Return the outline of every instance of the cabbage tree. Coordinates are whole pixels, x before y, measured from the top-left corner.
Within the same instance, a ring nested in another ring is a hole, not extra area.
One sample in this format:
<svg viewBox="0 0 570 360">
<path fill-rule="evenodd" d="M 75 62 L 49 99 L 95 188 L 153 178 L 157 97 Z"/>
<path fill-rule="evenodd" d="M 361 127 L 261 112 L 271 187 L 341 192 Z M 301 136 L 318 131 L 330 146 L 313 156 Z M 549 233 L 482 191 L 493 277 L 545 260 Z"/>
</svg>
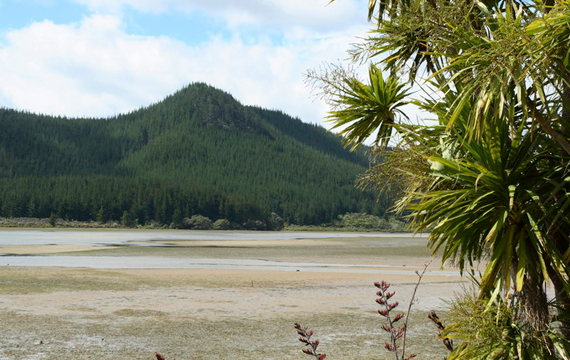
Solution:
<svg viewBox="0 0 570 360">
<path fill-rule="evenodd" d="M 379 129 L 377 141 L 382 151 L 391 140 L 397 149 L 386 156 L 388 160 L 370 170 L 363 178 L 379 188 L 391 183 L 398 183 L 402 194 L 396 209 L 409 211 L 417 229 L 431 229 L 430 245 L 434 251 L 441 250 L 445 261 L 452 261 L 467 271 L 479 260 L 487 260 L 487 265 L 480 281 L 480 297 L 491 303 L 498 297 L 508 298 L 513 291 L 519 294 L 524 316 L 530 328 L 540 332 L 548 326 L 550 315 L 544 285 L 552 283 L 561 313 L 570 310 L 570 83 L 570 1 L 463 0 L 369 0 L 368 16 L 374 25 L 369 37 L 352 51 L 356 60 L 373 62 L 369 79 L 383 77 L 382 73 L 391 74 L 381 81 L 391 87 L 377 87 L 372 80 L 356 93 L 349 88 L 330 86 L 330 77 L 317 76 L 334 106 L 330 119 L 336 127 L 343 127 L 348 145 L 357 146 Z M 402 113 L 405 104 L 414 104 L 438 122 L 434 125 L 415 125 L 402 116 L 388 116 Z M 356 83 L 351 75 L 342 72 L 336 83 Z M 563 319 L 562 334 L 570 340 L 570 322 Z M 409 97 L 405 82 L 420 90 L 414 99 Z M 370 103 L 366 94 L 374 94 L 375 99 L 388 99 L 391 103 Z"/>
</svg>

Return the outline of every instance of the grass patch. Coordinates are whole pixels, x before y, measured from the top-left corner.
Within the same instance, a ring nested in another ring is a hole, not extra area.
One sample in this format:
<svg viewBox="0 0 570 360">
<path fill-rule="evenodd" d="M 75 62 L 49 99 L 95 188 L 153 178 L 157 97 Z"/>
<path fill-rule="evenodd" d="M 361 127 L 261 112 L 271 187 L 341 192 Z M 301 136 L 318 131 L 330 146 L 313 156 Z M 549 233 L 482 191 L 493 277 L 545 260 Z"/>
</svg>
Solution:
<svg viewBox="0 0 570 360">
<path fill-rule="evenodd" d="M 34 268 L 10 268 L 4 267 L 0 273 L 0 294 L 28 294 L 49 293 L 67 291 L 130 290 L 135 290 L 140 288 L 145 285 L 145 282 L 141 281 L 135 277 L 111 271 L 99 271 L 95 272 L 90 269 L 66 269 L 50 268 L 46 269 Z"/>
</svg>

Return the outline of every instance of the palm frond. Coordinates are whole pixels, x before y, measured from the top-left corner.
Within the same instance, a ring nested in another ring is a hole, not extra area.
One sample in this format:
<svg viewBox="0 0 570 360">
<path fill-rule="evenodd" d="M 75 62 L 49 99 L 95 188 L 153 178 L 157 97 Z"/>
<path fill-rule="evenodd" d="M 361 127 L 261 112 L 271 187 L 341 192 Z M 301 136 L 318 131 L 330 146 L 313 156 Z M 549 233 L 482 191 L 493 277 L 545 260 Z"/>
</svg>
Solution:
<svg viewBox="0 0 570 360">
<path fill-rule="evenodd" d="M 327 121 L 333 123 L 332 129 L 340 129 L 339 134 L 344 136 L 344 140 L 347 145 L 352 145 L 353 151 L 376 132 L 375 145 L 385 149 L 392 134 L 393 126 L 402 118 L 407 118 L 406 114 L 400 108 L 407 104 L 408 89 L 393 76 L 388 76 L 385 80 L 381 70 L 372 64 L 369 69 L 369 83 L 366 84 L 353 77 L 342 79 L 343 84 L 341 92 L 336 95 L 333 101 L 340 109 L 331 111 Z"/>
</svg>

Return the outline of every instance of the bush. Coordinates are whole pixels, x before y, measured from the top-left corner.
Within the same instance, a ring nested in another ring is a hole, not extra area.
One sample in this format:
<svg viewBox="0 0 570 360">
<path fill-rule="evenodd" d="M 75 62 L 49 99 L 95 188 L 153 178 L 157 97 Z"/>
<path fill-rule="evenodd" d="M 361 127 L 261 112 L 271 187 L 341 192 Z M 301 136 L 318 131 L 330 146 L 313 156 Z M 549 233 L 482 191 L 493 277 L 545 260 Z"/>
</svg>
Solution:
<svg viewBox="0 0 570 360">
<path fill-rule="evenodd" d="M 53 213 L 50 214 L 49 222 L 51 226 L 55 227 L 57 223 L 58 218 L 59 218 L 57 214 Z"/>
<path fill-rule="evenodd" d="M 171 228 L 179 228 L 183 227 L 184 215 L 183 217 L 182 211 L 178 208 L 176 208 L 173 213 L 172 217 L 172 221 L 170 225 Z"/>
<path fill-rule="evenodd" d="M 104 224 L 108 220 L 107 217 L 105 210 L 103 206 L 102 205 L 96 213 L 96 221 L 101 224 Z"/>
<path fill-rule="evenodd" d="M 243 222 L 242 228 L 245 230 L 267 230 L 267 225 L 264 221 L 258 220 L 247 220 L 244 224 Z"/>
<path fill-rule="evenodd" d="M 370 215 L 365 213 L 348 213 L 344 215 L 339 215 L 339 226 L 347 228 L 377 229 L 390 229 L 391 227 L 388 221 L 380 217 L 374 215 Z"/>
<path fill-rule="evenodd" d="M 213 224 L 213 229 L 216 230 L 231 230 L 232 228 L 231 222 L 226 219 L 217 219 Z"/>
<path fill-rule="evenodd" d="M 268 229 L 270 230 L 279 231 L 283 230 L 284 226 L 284 220 L 277 214 L 273 212 L 272 212 L 268 220 Z"/>
<path fill-rule="evenodd" d="M 557 324 L 551 323 L 544 329 L 536 329 L 526 317 L 519 298 L 521 293 L 514 291 L 505 300 L 500 294 L 492 304 L 488 299 L 480 299 L 476 293 L 468 293 L 458 296 L 451 304 L 451 308 L 449 313 L 450 325 L 445 329 L 444 334 L 449 337 L 461 340 L 447 359 L 475 359 L 540 359 L 565 360 L 570 357 L 568 340 L 564 339 Z"/>
<path fill-rule="evenodd" d="M 395 218 L 396 217 L 391 217 L 388 222 L 389 226 L 389 229 L 396 231 L 404 231 L 409 229 L 408 224 L 407 224 L 404 222 Z"/>
<path fill-rule="evenodd" d="M 200 215 L 194 215 L 190 218 L 185 218 L 183 221 L 185 227 L 190 229 L 197 230 L 211 230 L 213 227 L 213 222 L 207 217 Z"/>
<path fill-rule="evenodd" d="M 137 223 L 137 221 L 132 214 L 128 211 L 124 211 L 122 216 L 121 217 L 121 225 L 125 226 L 126 227 L 135 227 Z"/>
</svg>

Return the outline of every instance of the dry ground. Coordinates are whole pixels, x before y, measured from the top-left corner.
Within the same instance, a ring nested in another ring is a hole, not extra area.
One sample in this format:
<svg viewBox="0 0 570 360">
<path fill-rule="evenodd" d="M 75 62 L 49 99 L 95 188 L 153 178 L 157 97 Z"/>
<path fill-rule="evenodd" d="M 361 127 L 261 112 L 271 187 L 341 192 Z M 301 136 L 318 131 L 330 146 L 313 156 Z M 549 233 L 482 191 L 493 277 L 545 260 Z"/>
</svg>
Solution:
<svg viewBox="0 0 570 360">
<path fill-rule="evenodd" d="M 382 275 L 366 273 L 247 270 L 106 270 L 51 268 L 18 268 L 3 266 L 0 270 L 0 359 L 152 359 L 155 351 L 171 359 L 309 359 L 301 350 L 292 323 L 299 322 L 314 329 L 329 359 L 391 359 L 382 347 L 386 337 L 380 328 L 383 323 L 376 311 L 374 281 L 383 280 L 391 282 L 403 311 L 410 298 L 417 279 L 412 270 L 420 270 L 431 257 L 423 241 L 403 241 L 400 246 L 386 246 L 386 239 L 341 239 L 247 242 L 167 242 L 181 247 L 171 248 L 124 247 L 113 249 L 100 249 L 59 246 L 3 246 L 0 253 L 25 254 L 43 253 L 77 255 L 193 257 L 254 259 L 294 262 L 313 262 L 342 264 L 391 265 L 408 272 L 402 275 Z M 445 304 L 441 299 L 449 299 L 464 285 L 459 277 L 442 276 L 437 258 L 421 283 L 410 319 L 410 348 L 422 359 L 441 359 L 445 353 L 435 329 L 426 316 L 431 308 L 444 314 Z"/>
</svg>

